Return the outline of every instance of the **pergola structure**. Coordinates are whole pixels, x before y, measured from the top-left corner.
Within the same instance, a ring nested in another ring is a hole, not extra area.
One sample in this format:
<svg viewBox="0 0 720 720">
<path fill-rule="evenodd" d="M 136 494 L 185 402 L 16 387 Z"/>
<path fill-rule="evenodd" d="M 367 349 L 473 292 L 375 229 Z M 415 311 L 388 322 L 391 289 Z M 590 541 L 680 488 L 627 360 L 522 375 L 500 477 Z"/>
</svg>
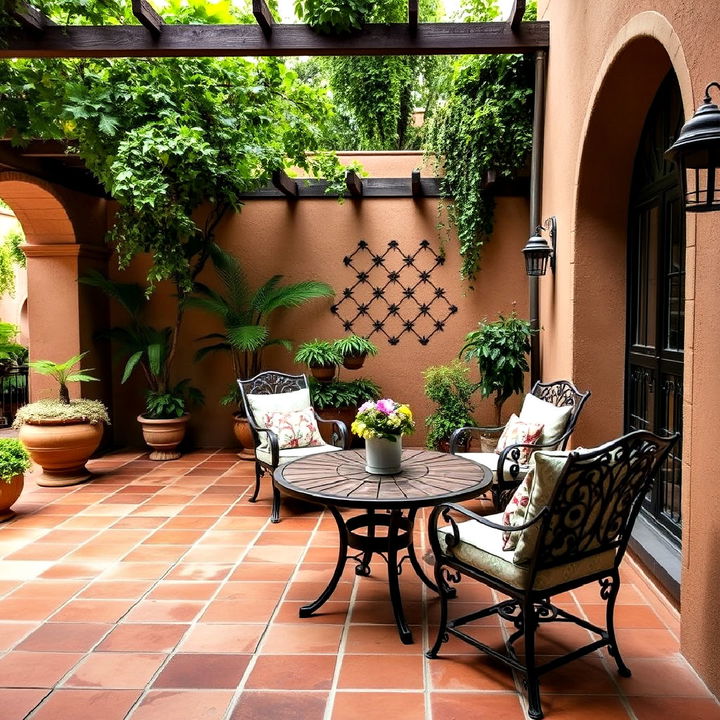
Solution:
<svg viewBox="0 0 720 720">
<path fill-rule="evenodd" d="M 546 61 L 549 44 L 549 22 L 523 22 L 527 0 L 515 0 L 509 18 L 503 22 L 457 23 L 420 23 L 418 15 L 418 0 L 408 0 L 408 19 L 406 23 L 368 24 L 362 30 L 346 36 L 319 35 L 306 25 L 275 23 L 265 0 L 253 0 L 252 6 L 257 25 L 168 25 L 147 0 L 132 0 L 132 10 L 140 25 L 82 26 L 59 26 L 29 3 L 17 0 L 9 13 L 18 26 L 5 29 L 5 38 L 0 47 L 0 58 L 28 58 L 274 56 L 426 55 L 523 53 L 535 55 L 535 84 L 533 146 L 530 178 L 530 232 L 540 223 L 540 213 Z M 105 192 L 63 143 L 37 141 L 22 148 L 15 148 L 7 141 L 0 140 L 0 169 L 12 169 L 89 194 L 103 196 Z M 347 194 L 351 197 L 436 197 L 440 195 L 437 178 L 422 178 L 416 170 L 410 178 L 385 178 L 363 179 L 351 171 L 346 176 Z M 273 174 L 272 185 L 251 195 L 255 197 L 321 197 L 326 187 L 323 181 L 297 182 L 280 170 Z M 539 304 L 538 279 L 531 276 L 529 309 L 532 328 L 539 329 Z M 531 383 L 540 378 L 540 366 L 538 333 L 532 333 Z M 485 179 L 486 187 L 496 183 L 495 173 L 490 170 Z"/>
</svg>

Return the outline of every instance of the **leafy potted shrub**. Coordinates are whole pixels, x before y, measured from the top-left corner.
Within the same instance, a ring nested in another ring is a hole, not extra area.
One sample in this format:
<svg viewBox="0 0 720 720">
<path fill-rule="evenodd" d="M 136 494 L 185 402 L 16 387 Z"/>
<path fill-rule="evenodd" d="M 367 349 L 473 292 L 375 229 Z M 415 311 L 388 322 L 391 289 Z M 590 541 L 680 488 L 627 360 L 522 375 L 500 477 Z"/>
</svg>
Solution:
<svg viewBox="0 0 720 720">
<path fill-rule="evenodd" d="M 500 427 L 502 407 L 505 401 L 514 393 L 521 394 L 524 388 L 524 374 L 529 370 L 527 356 L 530 351 L 531 326 L 529 322 L 518 317 L 514 310 L 508 318 L 499 313 L 498 320 L 492 322 L 482 321 L 478 329 L 467 334 L 461 353 L 468 361 L 473 360 L 477 362 L 481 377 L 479 387 L 482 397 L 487 398 L 493 395 L 496 414 L 496 425 Z"/>
<path fill-rule="evenodd" d="M 24 485 L 24 473 L 30 466 L 30 457 L 20 441 L 13 438 L 1 438 L 0 443 L 0 522 L 11 519 L 15 514 L 10 508 L 19 497 Z"/>
<path fill-rule="evenodd" d="M 378 349 L 376 345 L 366 338 L 353 334 L 335 341 L 334 345 L 335 349 L 342 357 L 342 363 L 345 368 L 351 370 L 360 369 L 363 365 L 365 360 L 368 355 L 373 356 L 377 355 Z"/>
<path fill-rule="evenodd" d="M 147 304 L 147 297 L 140 285 L 133 283 L 118 283 L 110 281 L 97 271 L 83 278 L 81 282 L 101 289 L 110 297 L 117 301 L 128 314 L 131 322 L 125 326 L 112 328 L 98 335 L 114 340 L 128 355 L 120 382 L 125 383 L 139 367 L 147 384 L 145 411 L 136 417 L 142 428 L 144 440 L 153 449 L 148 458 L 152 460 L 167 460 L 180 458 L 181 452 L 177 449 L 183 439 L 190 416 L 188 409 L 191 404 L 202 404 L 202 394 L 198 389 L 191 387 L 189 379 L 184 379 L 174 385 L 171 380 L 171 367 L 175 353 L 177 333 L 170 327 L 158 328 L 145 324 L 143 319 Z"/>
<path fill-rule="evenodd" d="M 336 372 L 337 366 L 342 363 L 343 358 L 336 348 L 333 342 L 315 339 L 315 340 L 304 343 L 299 347 L 295 357 L 295 362 L 307 365 L 310 369 L 313 377 L 322 382 L 328 382 L 332 380 Z"/>
<path fill-rule="evenodd" d="M 468 378 L 468 368 L 460 360 L 456 359 L 449 364 L 429 367 L 423 372 L 425 395 L 436 404 L 437 408 L 426 420 L 428 431 L 426 443 L 427 447 L 448 453 L 450 436 L 457 428 L 475 425 L 472 415 L 474 408 L 471 397 L 477 386 Z"/>
<path fill-rule="evenodd" d="M 373 381 L 366 378 L 360 378 L 348 382 L 337 380 L 333 380 L 329 382 L 319 382 L 311 377 L 309 384 L 312 406 L 323 417 L 342 420 L 349 429 L 354 420 L 359 407 L 368 401 L 374 401 L 380 399 L 382 392 L 380 387 Z M 351 432 L 347 438 L 350 445 L 361 446 L 363 441 Z M 321 433 L 326 430 L 323 426 Z"/>
<path fill-rule="evenodd" d="M 217 317 L 222 324 L 222 330 L 198 338 L 207 344 L 197 351 L 196 361 L 213 352 L 230 353 L 233 375 L 228 391 L 221 401 L 225 405 L 241 406 L 237 380 L 251 378 L 262 370 L 263 349 L 272 346 L 281 346 L 290 351 L 290 340 L 272 337 L 270 322 L 273 315 L 279 309 L 297 307 L 313 299 L 334 296 L 334 290 L 326 283 L 315 281 L 281 284 L 282 275 L 273 276 L 253 291 L 237 258 L 213 244 L 211 248 L 211 259 L 222 288 L 218 291 L 200 283 L 194 284 L 195 293 L 186 300 L 186 306 L 201 309 Z M 244 414 L 241 410 L 234 413 L 234 431 L 239 444 L 247 449 L 240 454 L 246 459 L 254 459 L 254 441 Z"/>
<path fill-rule="evenodd" d="M 58 398 L 44 399 L 21 407 L 17 412 L 13 426 L 19 429 L 19 439 L 28 451 L 34 462 L 43 467 L 43 473 L 37 480 L 37 485 L 53 487 L 73 485 L 87 480 L 90 476 L 84 465 L 99 445 L 102 437 L 104 424 L 109 422 L 107 410 L 101 401 L 84 399 L 70 400 L 68 383 L 96 381 L 88 373 L 92 370 L 75 369 L 87 352 L 60 363 L 45 360 L 29 363 L 31 369 L 54 378 L 59 384 Z"/>
</svg>

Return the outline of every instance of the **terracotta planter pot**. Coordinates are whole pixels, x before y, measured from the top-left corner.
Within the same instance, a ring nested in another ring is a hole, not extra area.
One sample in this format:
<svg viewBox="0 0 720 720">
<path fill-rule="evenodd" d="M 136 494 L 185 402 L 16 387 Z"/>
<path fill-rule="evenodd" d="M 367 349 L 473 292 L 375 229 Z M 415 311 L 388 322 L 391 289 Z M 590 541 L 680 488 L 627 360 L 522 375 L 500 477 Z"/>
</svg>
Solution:
<svg viewBox="0 0 720 720">
<path fill-rule="evenodd" d="M 362 367 L 367 356 L 367 353 L 363 353 L 359 355 L 348 355 L 343 358 L 343 367 L 350 370 L 356 370 Z"/>
<path fill-rule="evenodd" d="M 141 415 L 136 418 L 141 425 L 144 439 L 147 445 L 153 449 L 148 458 L 157 461 L 178 459 L 182 454 L 177 448 L 185 436 L 187 423 L 191 415 L 187 413 L 178 418 L 164 419 L 148 419 Z"/>
<path fill-rule="evenodd" d="M 0 522 L 8 520 L 16 515 L 10 508 L 16 502 L 20 495 L 24 486 L 24 473 L 13 476 L 9 481 L 0 480 Z"/>
<path fill-rule="evenodd" d="M 239 413 L 233 413 L 233 431 L 236 439 L 241 449 L 238 455 L 239 459 L 247 461 L 255 461 L 254 440 L 247 418 Z"/>
<path fill-rule="evenodd" d="M 88 480 L 92 474 L 84 467 L 87 461 L 100 444 L 103 432 L 103 424 L 75 423 L 52 423 L 48 421 L 43 423 L 24 423 L 19 429 L 19 438 L 28 451 L 34 462 L 43 467 L 43 474 L 35 480 L 39 486 L 60 487 L 74 485 Z"/>
<path fill-rule="evenodd" d="M 310 369 L 313 376 L 320 382 L 329 382 L 334 378 L 336 371 L 336 365 L 331 365 L 329 366 L 311 366 Z"/>
</svg>

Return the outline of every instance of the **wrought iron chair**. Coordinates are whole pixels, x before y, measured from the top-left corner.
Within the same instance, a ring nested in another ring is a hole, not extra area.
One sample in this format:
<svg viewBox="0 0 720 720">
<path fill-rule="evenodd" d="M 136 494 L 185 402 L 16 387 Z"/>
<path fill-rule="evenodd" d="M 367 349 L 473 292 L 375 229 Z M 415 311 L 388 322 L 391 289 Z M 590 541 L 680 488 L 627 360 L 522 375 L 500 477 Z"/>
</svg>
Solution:
<svg viewBox="0 0 720 720">
<path fill-rule="evenodd" d="M 540 450 L 556 449 L 564 450 L 570 437 L 576 426 L 582 408 L 591 395 L 590 391 L 580 392 L 572 382 L 567 380 L 561 380 L 548 383 L 535 382 L 530 395 L 557 408 L 570 408 L 564 428 L 547 442 L 539 442 L 532 444 L 516 444 L 508 446 L 500 453 L 484 451 L 481 443 L 480 452 L 473 451 L 473 442 L 491 440 L 495 444 L 505 427 L 464 427 L 454 431 L 450 441 L 450 452 L 487 466 L 493 471 L 493 482 L 490 490 L 495 509 L 500 510 L 505 506 L 529 469 L 529 464 L 520 464 L 520 457 L 523 449 Z M 524 419 L 522 409 L 519 419 Z"/>
<path fill-rule="evenodd" d="M 323 452 L 330 452 L 344 449 L 347 441 L 347 429 L 344 423 L 338 420 L 321 419 L 313 409 L 313 414 L 318 423 L 333 426 L 330 444 L 309 447 L 280 449 L 277 435 L 259 422 L 256 414 L 260 407 L 269 411 L 301 410 L 311 408 L 310 394 L 307 378 L 304 374 L 292 375 L 267 370 L 250 379 L 237 381 L 242 395 L 244 410 L 255 441 L 255 489 L 250 501 L 255 502 L 259 493 L 261 476 L 266 473 L 270 475 L 272 481 L 273 472 L 278 466 L 295 458 Z M 271 521 L 275 523 L 279 522 L 280 492 L 272 482 L 273 498 Z"/>
<path fill-rule="evenodd" d="M 623 678 L 632 674 L 620 656 L 613 624 L 614 608 L 620 584 L 619 569 L 636 516 L 655 475 L 679 436 L 661 438 L 647 431 L 636 431 L 593 450 L 537 453 L 525 523 L 521 525 L 501 525 L 503 514 L 481 517 L 458 505 L 447 504 L 435 507 L 429 521 L 430 542 L 435 559 L 434 574 L 440 593 L 440 626 L 437 639 L 426 655 L 433 659 L 451 634 L 525 674 L 530 718 L 543 718 L 538 679 L 545 673 L 606 645 Z M 572 622 L 599 636 L 597 640 L 543 664 L 537 664 L 535 656 L 535 634 L 541 622 Z M 598 580 L 601 598 L 606 601 L 606 629 L 600 628 L 549 602 L 552 596 Z M 462 576 L 475 579 L 510 597 L 494 605 L 453 620 L 448 621 L 448 599 L 456 595 L 450 584 L 459 582 Z M 459 629 L 467 623 L 495 614 L 512 623 L 516 630 L 507 638 L 505 651 L 485 645 Z M 503 532 L 519 532 L 516 550 L 504 550 Z M 524 639 L 524 663 L 520 660 L 513 644 Z M 459 514 L 465 521 L 455 520 Z"/>
</svg>

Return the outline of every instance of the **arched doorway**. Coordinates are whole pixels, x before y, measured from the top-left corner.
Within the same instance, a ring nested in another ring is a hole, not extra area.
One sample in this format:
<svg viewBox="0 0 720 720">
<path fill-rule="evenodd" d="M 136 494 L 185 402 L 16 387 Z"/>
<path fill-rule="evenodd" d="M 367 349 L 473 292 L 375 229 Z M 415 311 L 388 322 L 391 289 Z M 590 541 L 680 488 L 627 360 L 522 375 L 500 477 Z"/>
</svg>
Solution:
<svg viewBox="0 0 720 720">
<path fill-rule="evenodd" d="M 684 116 L 679 86 L 675 74 L 670 72 L 661 85 L 647 115 L 635 159 L 628 226 L 628 319 L 625 418 L 625 431 L 646 429 L 662 434 L 682 431 L 682 407 L 685 309 L 685 218 L 676 168 L 662 154 L 679 132 Z M 643 510 L 646 519 L 678 543 L 681 537 L 681 445 L 677 445 L 646 499 Z"/>
</svg>

